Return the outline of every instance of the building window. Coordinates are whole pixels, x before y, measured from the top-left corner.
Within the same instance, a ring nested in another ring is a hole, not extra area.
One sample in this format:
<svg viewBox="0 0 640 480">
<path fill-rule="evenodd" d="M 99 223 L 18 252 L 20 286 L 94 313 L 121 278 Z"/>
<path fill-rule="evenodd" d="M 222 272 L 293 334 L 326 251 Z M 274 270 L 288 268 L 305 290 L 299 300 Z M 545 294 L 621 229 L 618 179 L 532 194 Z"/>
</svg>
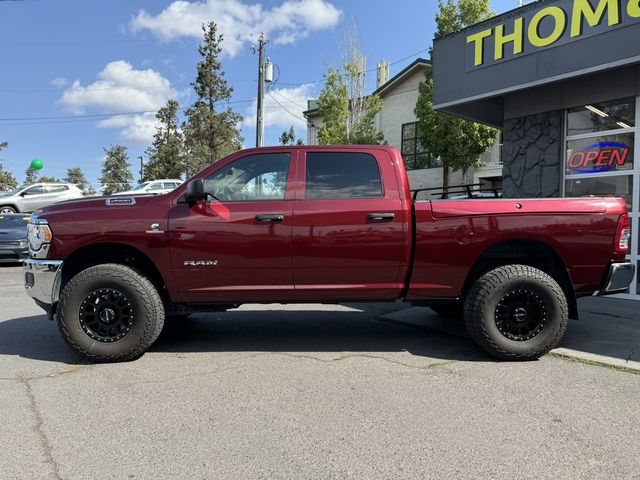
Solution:
<svg viewBox="0 0 640 480">
<path fill-rule="evenodd" d="M 432 155 L 422 146 L 417 137 L 417 122 L 402 124 L 402 136 L 401 151 L 405 166 L 409 170 L 441 167 L 442 165 L 440 161 Z"/>
<path fill-rule="evenodd" d="M 567 110 L 565 118 L 565 153 L 563 169 L 564 193 L 565 197 L 598 196 L 612 196 L 624 199 L 629 210 L 632 229 L 632 241 L 628 259 L 640 266 L 640 240 L 637 235 L 640 228 L 640 137 L 640 97 L 601 102 L 597 102 Z M 636 279 L 630 288 L 631 297 L 640 299 L 640 275 L 636 275 Z"/>
</svg>

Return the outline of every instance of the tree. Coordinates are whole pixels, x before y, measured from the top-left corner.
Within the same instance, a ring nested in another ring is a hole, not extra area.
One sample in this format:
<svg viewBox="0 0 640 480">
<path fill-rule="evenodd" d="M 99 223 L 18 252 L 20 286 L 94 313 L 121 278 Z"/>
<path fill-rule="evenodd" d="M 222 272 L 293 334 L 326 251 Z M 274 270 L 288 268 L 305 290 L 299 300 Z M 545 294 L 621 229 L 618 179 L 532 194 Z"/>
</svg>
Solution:
<svg viewBox="0 0 640 480">
<path fill-rule="evenodd" d="M 74 184 L 83 191 L 83 195 L 95 195 L 96 191 L 93 187 L 89 185 L 84 173 L 82 171 L 80 167 L 73 167 L 67 169 L 67 174 L 63 181 Z"/>
<path fill-rule="evenodd" d="M 365 96 L 365 78 L 366 64 L 365 59 L 359 48 L 357 30 L 354 22 L 345 31 L 343 45 L 343 65 L 342 69 L 330 67 L 325 75 L 325 85 L 317 101 L 319 112 L 323 119 L 323 124 L 318 130 L 318 140 L 320 144 L 381 144 L 385 143 L 382 133 L 377 130 L 374 123 L 374 118 L 382 109 L 381 99 L 376 95 Z"/>
<path fill-rule="evenodd" d="M 449 168 L 456 170 L 479 166 L 481 154 L 491 147 L 495 141 L 497 131 L 493 128 L 433 110 L 433 79 L 431 71 L 427 71 L 425 81 L 419 84 L 419 95 L 415 109 L 417 120 L 417 134 L 419 143 L 435 157 L 439 157 L 443 165 L 443 198 L 447 198 L 447 190 L 449 182 Z M 477 23 L 494 15 L 490 9 L 488 0 L 445 0 L 439 0 L 439 12 L 436 16 L 437 31 L 435 37 L 440 37 Z"/>
<path fill-rule="evenodd" d="M 183 139 L 182 134 L 178 129 L 178 120 L 177 113 L 179 109 L 179 104 L 174 100 L 168 100 L 167 104 L 157 112 L 156 117 L 160 122 L 154 135 L 154 140 L 152 146 L 147 149 L 148 162 L 143 166 L 143 180 L 145 181 L 166 178 L 180 178 L 184 170 L 183 151 Z"/>
<path fill-rule="evenodd" d="M 38 171 L 30 166 L 26 169 L 25 174 L 25 178 L 24 185 L 27 186 L 37 182 L 37 179 Z"/>
<path fill-rule="evenodd" d="M 60 180 L 54 177 L 46 176 L 40 176 L 37 181 L 40 183 L 53 183 L 60 182 Z"/>
<path fill-rule="evenodd" d="M 203 42 L 198 49 L 201 59 L 197 66 L 197 76 L 195 81 L 191 84 L 197 96 L 196 101 L 184 111 L 187 119 L 183 126 L 186 156 L 186 172 L 188 176 L 198 171 L 207 165 L 232 152 L 241 149 L 242 139 L 238 126 L 242 120 L 242 116 L 234 112 L 229 105 L 217 109 L 217 104 L 230 101 L 233 88 L 228 86 L 222 70 L 219 58 L 222 51 L 221 44 L 223 40 L 223 35 L 217 35 L 217 27 L 215 22 L 209 22 L 202 25 L 204 35 Z"/>
<path fill-rule="evenodd" d="M 279 138 L 280 144 L 284 146 L 287 145 L 303 145 L 303 141 L 299 137 L 296 141 L 296 135 L 293 124 L 288 131 L 284 130 Z"/>
<path fill-rule="evenodd" d="M 128 162 L 128 158 L 127 147 L 120 145 L 113 145 L 108 148 L 104 148 L 106 157 L 103 163 L 100 181 L 102 185 L 102 191 L 104 195 L 108 195 L 119 192 L 129 190 L 132 188 L 133 175 L 130 170 L 131 165 Z"/>
<path fill-rule="evenodd" d="M 17 182 L 14 176 L 11 172 L 5 171 L 1 162 L 0 165 L 0 191 L 4 191 L 11 190 L 15 189 L 17 186 Z M 0 142 L 0 151 L 4 150 L 8 146 L 7 142 Z"/>
</svg>

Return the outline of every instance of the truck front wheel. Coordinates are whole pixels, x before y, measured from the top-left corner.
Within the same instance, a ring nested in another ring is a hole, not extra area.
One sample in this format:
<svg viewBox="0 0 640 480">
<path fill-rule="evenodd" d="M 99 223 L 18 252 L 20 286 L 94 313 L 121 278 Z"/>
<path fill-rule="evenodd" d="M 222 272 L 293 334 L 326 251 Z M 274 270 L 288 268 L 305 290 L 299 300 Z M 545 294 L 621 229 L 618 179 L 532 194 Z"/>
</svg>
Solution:
<svg viewBox="0 0 640 480">
<path fill-rule="evenodd" d="M 568 321 L 568 307 L 566 297 L 560 285 L 550 276 L 541 270 L 525 265 L 506 265 L 487 272 L 474 283 L 465 300 L 464 311 L 466 327 L 472 338 L 486 351 L 497 358 L 509 360 L 532 360 L 544 355 L 557 345 L 564 334 Z"/>
<path fill-rule="evenodd" d="M 140 357 L 158 337 L 163 327 L 165 314 L 162 301 L 156 289 L 150 281 L 131 268 L 121 264 L 104 264 L 88 268 L 74 276 L 65 286 L 60 294 L 57 317 L 58 327 L 67 344 L 79 355 L 95 362 L 114 362 L 131 360 Z"/>
</svg>

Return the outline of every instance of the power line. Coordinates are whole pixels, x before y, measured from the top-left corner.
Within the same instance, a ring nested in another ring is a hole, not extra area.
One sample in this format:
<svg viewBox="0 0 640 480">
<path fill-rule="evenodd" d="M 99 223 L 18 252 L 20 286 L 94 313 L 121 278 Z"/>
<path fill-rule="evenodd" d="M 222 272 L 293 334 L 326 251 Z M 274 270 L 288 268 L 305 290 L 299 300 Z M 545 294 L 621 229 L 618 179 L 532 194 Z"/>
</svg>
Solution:
<svg viewBox="0 0 640 480">
<path fill-rule="evenodd" d="M 303 121 L 304 123 L 307 120 L 293 113 L 283 105 L 272 95 L 271 91 L 268 92 L 268 93 L 271 98 L 282 108 L 291 115 L 296 118 Z"/>
<path fill-rule="evenodd" d="M 271 89 L 273 90 L 269 90 L 274 93 L 291 103 L 305 110 L 307 108 L 302 105 L 293 100 L 292 100 L 281 93 L 280 91 Z"/>
<path fill-rule="evenodd" d="M 143 114 L 156 113 L 158 110 L 154 110 L 150 111 L 146 111 L 124 112 L 117 113 L 99 114 L 87 114 L 79 115 L 38 117 L 28 117 L 6 118 L 0 118 L 0 122 L 5 121 L 19 121 L 42 120 L 55 120 L 59 119 L 82 118 L 106 117 L 117 116 L 136 115 Z"/>
</svg>

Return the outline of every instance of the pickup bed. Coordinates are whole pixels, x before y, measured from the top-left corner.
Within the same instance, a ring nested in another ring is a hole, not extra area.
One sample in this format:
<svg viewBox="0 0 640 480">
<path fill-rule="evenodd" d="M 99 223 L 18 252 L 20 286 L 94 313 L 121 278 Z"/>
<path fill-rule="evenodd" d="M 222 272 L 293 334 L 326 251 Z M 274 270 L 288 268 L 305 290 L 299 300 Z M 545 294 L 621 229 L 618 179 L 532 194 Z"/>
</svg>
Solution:
<svg viewBox="0 0 640 480">
<path fill-rule="evenodd" d="M 559 342 L 570 318 L 578 318 L 577 296 L 624 292 L 634 277 L 634 266 L 625 260 L 631 231 L 624 201 L 612 198 L 554 199 L 497 199 L 413 201 L 401 154 L 394 148 L 378 146 L 300 147 L 246 149 L 215 163 L 172 192 L 157 196 L 119 196 L 92 198 L 56 204 L 35 213 L 29 225 L 30 258 L 24 264 L 26 291 L 58 322 L 62 335 L 73 350 L 94 361 L 120 361 L 139 357 L 157 338 L 167 317 L 185 316 L 195 312 L 224 310 L 248 302 L 343 302 L 406 301 L 463 317 L 471 336 L 489 353 L 503 359 L 532 359 L 543 355 Z"/>
</svg>

